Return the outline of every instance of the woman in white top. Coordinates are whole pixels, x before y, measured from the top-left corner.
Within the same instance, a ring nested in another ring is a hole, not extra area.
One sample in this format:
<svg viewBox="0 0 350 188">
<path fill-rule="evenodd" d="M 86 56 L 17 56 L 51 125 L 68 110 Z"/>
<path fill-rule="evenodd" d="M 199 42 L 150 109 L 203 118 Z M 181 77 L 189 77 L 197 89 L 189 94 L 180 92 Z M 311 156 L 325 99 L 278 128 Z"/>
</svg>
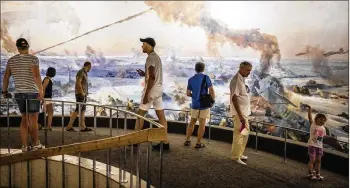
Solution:
<svg viewBox="0 0 350 188">
<path fill-rule="evenodd" d="M 308 142 L 309 147 L 308 148 L 308 152 L 310 159 L 308 166 L 309 176 L 310 180 L 323 180 L 323 178 L 320 174 L 321 163 L 321 159 L 323 154 L 323 139 L 325 135 L 326 137 L 326 130 L 324 126 L 325 122 L 327 121 L 327 117 L 323 114 L 318 113 L 315 117 L 313 121 L 312 116 L 312 108 L 308 105 L 305 106 L 308 107 L 308 116 L 310 123 L 311 127 L 310 128 L 310 136 Z M 316 173 L 316 175 L 314 171 L 314 167 L 315 167 Z"/>
</svg>

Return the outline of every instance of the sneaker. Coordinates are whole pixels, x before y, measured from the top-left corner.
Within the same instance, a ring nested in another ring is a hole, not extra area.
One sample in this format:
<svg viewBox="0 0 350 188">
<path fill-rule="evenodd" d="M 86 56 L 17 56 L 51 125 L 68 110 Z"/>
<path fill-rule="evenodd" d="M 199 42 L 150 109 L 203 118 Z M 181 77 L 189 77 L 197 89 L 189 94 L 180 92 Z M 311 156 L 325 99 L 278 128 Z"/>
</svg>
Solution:
<svg viewBox="0 0 350 188">
<path fill-rule="evenodd" d="M 46 147 L 44 146 L 39 142 L 39 144 L 37 145 L 32 147 L 32 151 L 35 151 L 39 149 L 43 149 Z"/>
<path fill-rule="evenodd" d="M 321 181 L 325 178 L 319 174 L 316 175 L 317 180 Z"/>
<path fill-rule="evenodd" d="M 317 180 L 316 176 L 313 174 L 309 174 L 308 177 L 310 180 Z"/>
<path fill-rule="evenodd" d="M 170 144 L 169 143 L 167 144 L 163 143 L 163 151 L 168 151 L 170 148 Z M 160 143 L 156 145 L 154 145 L 152 146 L 153 150 L 158 150 L 159 152 L 160 148 Z"/>
<path fill-rule="evenodd" d="M 31 150 L 30 149 L 29 146 L 25 147 L 27 146 L 22 146 L 22 152 L 26 152 Z"/>
<path fill-rule="evenodd" d="M 238 163 L 239 164 L 244 165 L 248 165 L 240 159 L 231 159 L 234 161 Z"/>
<path fill-rule="evenodd" d="M 247 160 L 249 158 L 247 156 L 241 155 L 240 158 L 242 160 Z"/>
</svg>

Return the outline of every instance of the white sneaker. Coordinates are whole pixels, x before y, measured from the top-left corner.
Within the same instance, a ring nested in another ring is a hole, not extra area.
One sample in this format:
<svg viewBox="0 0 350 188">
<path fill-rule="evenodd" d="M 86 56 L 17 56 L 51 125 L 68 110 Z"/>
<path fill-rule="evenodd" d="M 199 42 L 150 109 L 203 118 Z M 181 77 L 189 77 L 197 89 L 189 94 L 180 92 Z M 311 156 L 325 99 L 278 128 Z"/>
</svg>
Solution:
<svg viewBox="0 0 350 188">
<path fill-rule="evenodd" d="M 32 147 L 32 151 L 35 151 L 39 149 L 43 149 L 46 147 L 44 146 L 39 142 L 39 144 L 37 145 Z"/>
<path fill-rule="evenodd" d="M 231 159 L 233 160 L 239 164 L 244 165 L 248 165 L 245 163 L 240 159 Z"/>
<path fill-rule="evenodd" d="M 29 151 L 29 147 L 28 146 L 26 147 L 27 146 L 22 146 L 22 152 L 26 152 Z"/>
<path fill-rule="evenodd" d="M 241 154 L 240 159 L 245 160 L 249 159 L 248 158 L 247 156 L 242 155 Z"/>
</svg>

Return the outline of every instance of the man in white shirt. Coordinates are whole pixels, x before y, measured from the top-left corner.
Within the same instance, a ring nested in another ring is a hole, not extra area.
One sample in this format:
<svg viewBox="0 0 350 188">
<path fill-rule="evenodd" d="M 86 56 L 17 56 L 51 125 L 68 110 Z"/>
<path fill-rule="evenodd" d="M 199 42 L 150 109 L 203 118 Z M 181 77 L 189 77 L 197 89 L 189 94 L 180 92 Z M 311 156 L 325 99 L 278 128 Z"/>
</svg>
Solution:
<svg viewBox="0 0 350 188">
<path fill-rule="evenodd" d="M 233 114 L 234 122 L 233 140 L 232 147 L 232 160 L 233 160 L 240 164 L 247 165 L 241 160 L 246 160 L 249 158 L 243 155 L 248 140 L 250 128 L 249 130 L 249 123 L 247 117 L 251 114 L 250 103 L 249 88 L 245 84 L 245 78 L 248 77 L 252 69 L 252 65 L 248 62 L 244 61 L 240 65 L 239 71 L 237 73 L 232 79 L 230 83 L 230 109 L 232 116 Z"/>
<path fill-rule="evenodd" d="M 165 117 L 162 97 L 163 93 L 163 76 L 162 63 L 160 57 L 154 52 L 154 48 L 156 44 L 155 40 L 152 38 L 139 39 L 143 44 L 142 46 L 143 52 L 148 54 L 146 61 L 145 67 L 145 71 L 138 69 L 137 71 L 139 75 L 145 77 L 145 87 L 143 91 L 142 96 L 141 102 L 138 113 L 139 115 L 144 116 L 152 105 L 153 105 L 159 120 L 159 123 L 167 129 L 167 122 Z M 143 119 L 137 118 L 135 128 L 137 130 L 141 130 L 144 123 Z M 168 140 L 166 140 L 163 145 L 163 149 L 166 151 L 170 149 L 170 146 Z M 160 149 L 160 144 L 158 144 L 153 146 L 153 149 L 158 150 Z"/>
</svg>

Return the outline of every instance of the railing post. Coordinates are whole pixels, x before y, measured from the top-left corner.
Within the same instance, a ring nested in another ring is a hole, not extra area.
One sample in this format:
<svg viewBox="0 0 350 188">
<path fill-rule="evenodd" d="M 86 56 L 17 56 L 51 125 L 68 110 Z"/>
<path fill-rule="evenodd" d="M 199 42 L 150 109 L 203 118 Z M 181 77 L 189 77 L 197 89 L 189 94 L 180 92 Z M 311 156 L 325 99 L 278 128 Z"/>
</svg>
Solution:
<svg viewBox="0 0 350 188">
<path fill-rule="evenodd" d="M 8 142 L 8 153 L 12 152 L 10 150 L 11 147 L 10 146 L 10 126 L 9 111 L 9 100 L 11 99 L 7 99 L 7 123 L 8 131 L 7 136 L 8 136 L 7 140 Z M 8 169 L 9 178 L 8 181 L 9 181 L 8 183 L 9 187 L 13 188 L 12 187 L 12 167 L 11 169 L 12 165 L 10 163 L 8 166 L 9 171 Z M 28 181 L 29 181 L 29 172 L 28 174 Z M 27 173 L 29 169 L 27 167 Z M 29 182 L 28 182 L 28 186 L 29 186 Z"/>
<path fill-rule="evenodd" d="M 133 144 L 131 144 L 130 149 L 130 173 L 129 171 L 130 177 L 130 188 L 134 187 L 133 186 L 133 171 L 132 173 L 133 167 Z"/>
<path fill-rule="evenodd" d="M 107 181 L 106 179 L 107 187 L 109 188 L 110 186 L 111 170 L 110 159 L 111 161 L 111 150 L 109 147 L 107 157 L 107 171 L 106 169 L 107 175 L 106 173 Z M 112 110 L 110 107 L 110 114 L 109 123 L 110 133 L 110 137 L 112 137 Z"/>
<path fill-rule="evenodd" d="M 284 162 L 286 162 L 286 158 L 287 146 L 287 130 L 288 129 L 284 128 L 284 134 L 285 138 L 284 145 Z"/>
<path fill-rule="evenodd" d="M 147 188 L 150 188 L 151 184 L 151 176 L 150 165 L 150 161 L 152 146 L 151 142 L 148 142 L 147 153 Z"/>
<path fill-rule="evenodd" d="M 185 134 L 187 134 L 187 130 L 189 123 L 189 113 L 186 109 L 186 123 L 185 130 Z"/>
<path fill-rule="evenodd" d="M 256 134 L 255 137 L 256 135 L 255 142 L 255 153 L 257 153 L 258 141 L 258 125 L 260 124 L 256 123 L 256 131 L 255 129 Z"/>
<path fill-rule="evenodd" d="M 141 147 L 140 149 L 141 145 L 139 144 L 138 143 L 137 151 L 136 166 L 136 188 L 141 188 L 141 184 L 140 173 L 140 161 L 141 151 Z"/>
<path fill-rule="evenodd" d="M 208 139 L 208 143 L 210 143 L 211 137 L 211 120 L 212 114 L 210 114 L 209 123 L 209 128 L 208 135 L 209 133 Z"/>
<path fill-rule="evenodd" d="M 62 112 L 61 116 L 62 115 L 61 119 L 62 131 L 62 145 L 64 145 L 64 131 L 65 133 L 64 126 L 64 101 L 62 101 Z M 65 158 L 63 154 L 62 157 L 62 187 L 65 188 Z"/>
<path fill-rule="evenodd" d="M 159 176 L 160 180 L 159 185 L 160 188 L 162 188 L 162 174 L 163 160 L 163 142 L 160 142 L 160 170 L 159 174 L 160 172 Z"/>
<path fill-rule="evenodd" d="M 96 106 L 94 106 L 94 133 L 96 137 Z"/>
<path fill-rule="evenodd" d="M 81 154 L 79 151 L 78 157 L 79 155 L 78 162 L 78 179 L 79 177 L 78 182 L 78 187 L 81 188 Z M 81 140 L 81 103 L 79 103 L 79 114 L 78 125 L 79 127 L 78 129 L 79 133 L 78 131 L 79 143 Z"/>
<path fill-rule="evenodd" d="M 43 117 L 44 121 L 45 133 L 45 140 L 44 144 L 45 142 L 45 147 L 47 147 L 47 141 L 48 143 L 47 138 L 47 129 L 46 114 L 46 109 L 47 111 L 46 106 L 46 102 L 47 101 L 43 100 L 43 110 L 44 116 Z"/>
<path fill-rule="evenodd" d="M 42 103 L 43 101 L 43 111 L 44 115 L 43 117 L 44 121 L 45 133 L 45 139 L 44 144 L 45 142 L 45 147 L 47 147 L 48 146 L 47 131 L 46 113 L 46 102 L 43 98 Z M 50 187 L 49 186 L 49 171 L 47 157 L 45 157 L 45 182 L 46 188 Z M 39 102 L 41 102 L 40 100 Z"/>
<path fill-rule="evenodd" d="M 95 174 L 96 170 L 96 156 L 94 156 L 93 161 L 93 172 L 92 177 L 93 175 L 93 188 L 96 188 L 96 178 Z"/>
<path fill-rule="evenodd" d="M 30 172 L 30 162 L 31 161 L 27 160 L 27 174 L 28 180 L 27 178 L 28 188 L 32 187 L 31 186 L 31 181 L 30 177 L 31 179 Z M 26 99 L 26 109 L 27 125 L 27 141 L 26 139 L 27 145 L 27 150 L 28 148 L 28 135 L 29 125 L 29 121 L 28 106 L 28 99 Z M 35 142 L 34 144 L 36 144 Z"/>
<path fill-rule="evenodd" d="M 125 111 L 124 116 L 124 130 L 128 129 L 127 128 L 127 114 Z M 126 146 L 124 146 L 124 155 L 123 166 L 125 167 L 127 155 L 126 157 L 127 150 L 126 152 Z M 127 171 L 123 170 L 123 182 L 125 182 L 125 184 L 128 180 L 126 178 L 126 172 Z"/>
<path fill-rule="evenodd" d="M 109 188 L 110 186 L 109 181 L 110 175 L 109 168 L 110 164 L 110 160 L 109 155 L 110 157 L 109 153 L 109 149 L 107 150 L 106 159 L 107 157 L 106 164 L 106 187 Z"/>
</svg>

